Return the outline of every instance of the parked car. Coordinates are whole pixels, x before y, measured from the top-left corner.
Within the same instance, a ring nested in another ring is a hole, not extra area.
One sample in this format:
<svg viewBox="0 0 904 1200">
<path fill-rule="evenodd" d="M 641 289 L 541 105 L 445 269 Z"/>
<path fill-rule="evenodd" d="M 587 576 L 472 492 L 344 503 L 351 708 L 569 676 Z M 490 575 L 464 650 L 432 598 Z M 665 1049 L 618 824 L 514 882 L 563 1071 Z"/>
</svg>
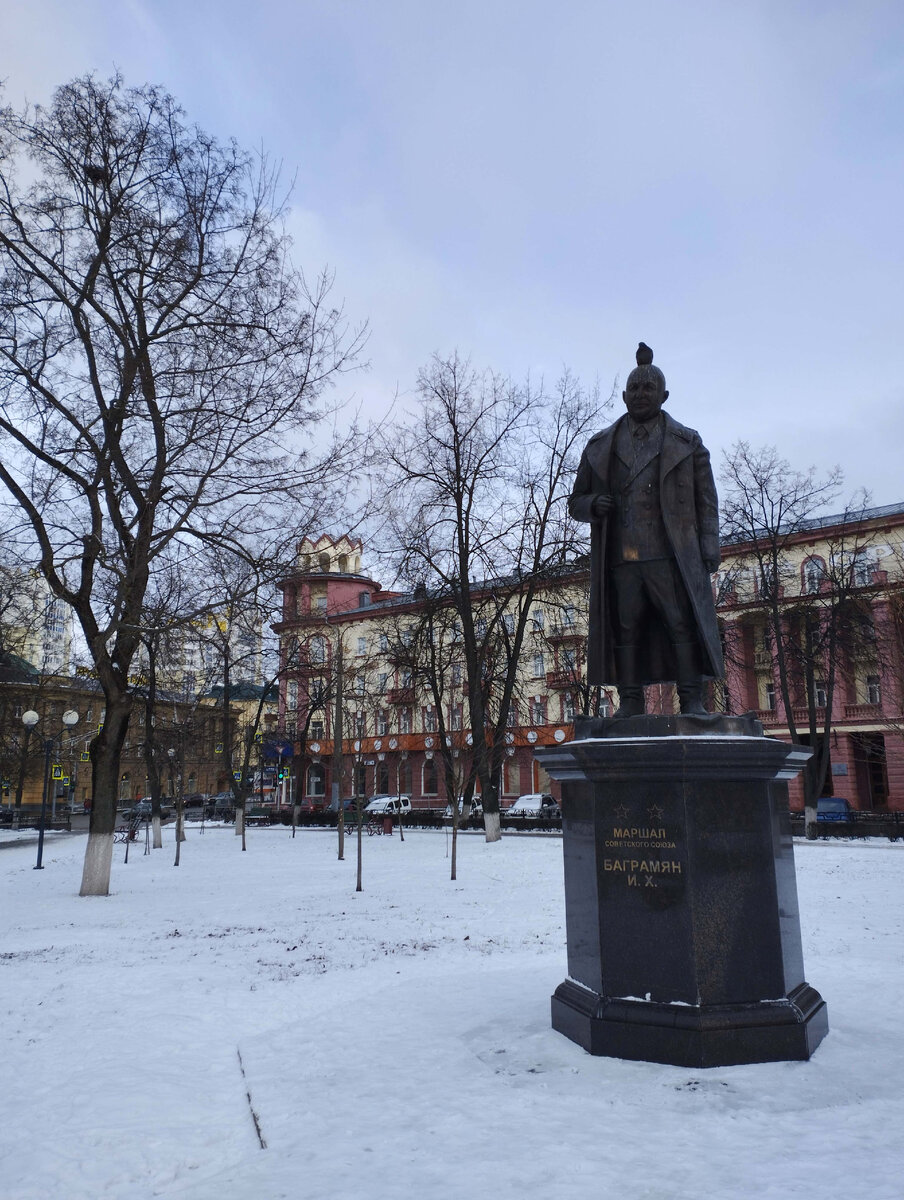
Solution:
<svg viewBox="0 0 904 1200">
<path fill-rule="evenodd" d="M 511 807 L 502 814 L 505 818 L 520 820 L 534 820 L 559 817 L 561 813 L 558 803 L 551 794 L 543 793 L 525 794 L 518 798 Z"/>
<path fill-rule="evenodd" d="M 141 820 L 149 820 L 152 815 L 152 803 L 150 799 L 142 799 L 130 807 L 122 810 L 122 816 L 126 821 Z M 170 817 L 172 810 L 161 802 L 160 813 L 162 819 Z"/>
<path fill-rule="evenodd" d="M 365 807 L 365 814 L 369 816 L 391 816 L 406 815 L 411 812 L 411 804 L 410 797 L 406 795 L 398 795 L 396 796 L 374 796 Z"/>
<path fill-rule="evenodd" d="M 210 796 L 205 806 L 205 816 L 209 819 L 216 819 L 230 821 L 235 820 L 235 801 L 232 790 L 214 794 Z"/>
<path fill-rule="evenodd" d="M 458 810 L 460 820 L 465 820 L 469 817 L 480 818 L 483 814 L 483 809 L 481 800 L 479 796 L 474 796 L 470 803 L 470 808 L 467 814 L 464 810 L 465 802 L 464 797 L 458 797 Z M 444 821 L 451 822 L 453 813 L 451 802 L 446 805 L 443 816 Z"/>
<path fill-rule="evenodd" d="M 854 811 L 846 798 L 833 796 L 818 797 L 817 806 L 817 821 L 821 822 L 850 820 Z"/>
<path fill-rule="evenodd" d="M 346 822 L 355 819 L 357 811 L 357 798 L 353 797 L 343 798 L 341 802 L 342 808 Z M 336 813 L 339 809 L 334 803 L 330 802 L 326 807 L 325 811 L 332 813 Z M 362 799 L 362 808 L 363 806 L 363 797 Z"/>
<path fill-rule="evenodd" d="M 316 797 L 306 796 L 298 799 L 297 804 L 300 813 L 306 814 L 323 813 L 326 809 L 327 803 L 324 797 Z"/>
</svg>

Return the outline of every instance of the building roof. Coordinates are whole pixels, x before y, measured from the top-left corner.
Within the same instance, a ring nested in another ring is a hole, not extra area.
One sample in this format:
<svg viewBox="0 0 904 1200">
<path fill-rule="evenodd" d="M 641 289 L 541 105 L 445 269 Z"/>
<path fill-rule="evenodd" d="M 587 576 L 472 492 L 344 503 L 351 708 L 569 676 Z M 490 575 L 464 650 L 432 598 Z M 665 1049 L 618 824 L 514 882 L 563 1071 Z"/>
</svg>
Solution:
<svg viewBox="0 0 904 1200">
<path fill-rule="evenodd" d="M 35 666 L 23 658 L 8 651 L 0 651 L 0 682 L 20 682 L 33 681 L 40 673 Z"/>
<path fill-rule="evenodd" d="M 746 532 L 732 535 L 722 534 L 720 540 L 723 547 L 742 546 L 750 542 L 753 536 L 767 538 L 774 536 L 804 538 L 809 534 L 822 530 L 828 530 L 845 526 L 849 528 L 861 526 L 871 522 L 900 518 L 904 522 L 904 501 L 892 505 L 855 510 L 779 525 L 775 531 L 765 527 L 758 527 L 752 535 Z"/>
</svg>

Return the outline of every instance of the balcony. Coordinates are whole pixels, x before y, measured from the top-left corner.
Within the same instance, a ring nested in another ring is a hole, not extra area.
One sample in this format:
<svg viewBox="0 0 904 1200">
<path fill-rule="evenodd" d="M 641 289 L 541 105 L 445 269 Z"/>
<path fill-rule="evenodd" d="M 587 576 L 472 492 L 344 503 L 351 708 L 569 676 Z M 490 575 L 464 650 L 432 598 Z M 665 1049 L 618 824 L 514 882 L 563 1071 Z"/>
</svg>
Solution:
<svg viewBox="0 0 904 1200">
<path fill-rule="evenodd" d="M 880 719 L 882 714 L 880 704 L 848 704 L 844 705 L 844 718 L 850 720 L 875 720 Z"/>
<path fill-rule="evenodd" d="M 555 622 L 550 625 L 547 635 L 548 639 L 552 642 L 567 642 L 572 641 L 577 642 L 582 640 L 585 635 L 581 633 L 576 624 L 577 623 L 565 623 Z"/>
<path fill-rule="evenodd" d="M 770 670 L 773 666 L 773 659 L 770 651 L 758 650 L 754 654 L 754 665 L 756 670 Z"/>
<path fill-rule="evenodd" d="M 792 709 L 795 725 L 809 724 L 809 709 L 805 707 L 796 707 Z M 824 724 L 825 720 L 826 712 L 824 707 L 816 707 L 815 714 L 817 726 Z"/>
<path fill-rule="evenodd" d="M 772 726 L 780 723 L 778 714 L 775 710 L 769 709 L 764 710 L 755 710 L 755 717 L 765 726 Z"/>
<path fill-rule="evenodd" d="M 391 705 L 404 705 L 409 706 L 414 704 L 415 695 L 413 686 L 388 689 L 386 693 L 386 702 Z"/>
<path fill-rule="evenodd" d="M 546 673 L 546 684 L 549 689 L 554 690 L 562 690 L 571 689 L 576 686 L 576 682 L 574 672 L 569 670 L 555 670 Z"/>
</svg>

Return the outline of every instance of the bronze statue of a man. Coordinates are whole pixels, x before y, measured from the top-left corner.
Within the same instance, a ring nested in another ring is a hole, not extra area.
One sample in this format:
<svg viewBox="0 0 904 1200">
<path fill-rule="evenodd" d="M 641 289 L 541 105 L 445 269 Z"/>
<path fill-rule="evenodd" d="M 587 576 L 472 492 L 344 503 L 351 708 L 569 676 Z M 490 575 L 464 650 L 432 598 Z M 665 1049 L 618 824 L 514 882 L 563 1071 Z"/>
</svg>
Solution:
<svg viewBox="0 0 904 1200">
<path fill-rule="evenodd" d="M 641 342 L 623 396 L 628 413 L 589 441 L 582 458 L 568 508 L 575 519 L 591 523 L 591 583 L 587 674 L 589 684 L 617 683 L 621 703 L 615 717 L 637 716 L 644 712 L 643 685 L 675 680 L 682 713 L 705 714 L 701 689 L 704 677 L 722 678 L 724 669 L 710 576 L 719 566 L 718 504 L 709 455 L 698 434 L 661 411 L 668 394 L 663 373 L 652 364 L 653 351 Z"/>
</svg>

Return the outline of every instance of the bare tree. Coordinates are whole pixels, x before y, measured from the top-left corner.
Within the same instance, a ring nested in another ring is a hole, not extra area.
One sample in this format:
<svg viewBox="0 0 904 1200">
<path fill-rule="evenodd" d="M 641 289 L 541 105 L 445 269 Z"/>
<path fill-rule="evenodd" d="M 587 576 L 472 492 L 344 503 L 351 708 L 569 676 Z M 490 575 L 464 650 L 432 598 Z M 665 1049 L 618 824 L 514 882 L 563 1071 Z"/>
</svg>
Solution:
<svg viewBox="0 0 904 1200">
<path fill-rule="evenodd" d="M 441 766 L 445 792 L 451 811 L 452 834 L 450 879 L 456 881 L 458 831 L 462 818 L 468 816 L 476 782 L 477 762 L 468 745 L 462 718 L 465 694 L 460 626 L 455 608 L 449 604 L 448 596 L 444 591 L 430 593 L 423 587 L 418 589 L 411 606 L 384 619 L 381 632 L 386 641 L 386 663 L 400 672 L 403 679 L 409 680 L 413 698 L 421 696 L 428 702 L 435 748 L 434 754 Z"/>
<path fill-rule="evenodd" d="M 246 535 L 275 521 L 269 500 L 309 486 L 312 467 L 299 445 L 323 414 L 323 389 L 357 354 L 361 335 L 348 337 L 340 311 L 328 304 L 328 277 L 310 288 L 289 260 L 274 172 L 265 163 L 188 125 L 174 99 L 157 87 L 126 88 L 118 76 L 104 84 L 88 75 L 58 89 L 49 108 L 0 109 L 0 476 L 39 546 L 40 569 L 53 592 L 70 605 L 84 635 L 106 702 L 106 722 L 91 746 L 94 800 L 81 894 L 108 894 L 120 754 L 134 700 L 128 679 L 139 644 L 144 601 L 155 560 L 174 541 L 225 541 L 240 527 Z"/>
<path fill-rule="evenodd" d="M 531 606 L 546 579 L 585 546 L 564 505 L 581 450 L 601 419 L 598 389 L 585 390 L 566 370 L 551 394 L 528 383 L 521 386 L 490 372 L 479 373 L 455 355 L 445 359 L 437 357 L 418 376 L 418 406 L 410 419 L 387 432 L 382 456 L 389 465 L 387 485 L 393 508 L 388 527 L 393 549 L 389 552 L 400 579 L 411 585 L 442 593 L 458 620 L 476 774 L 480 784 L 487 841 L 500 837 L 498 778 L 505 751 L 505 738 Z"/>
<path fill-rule="evenodd" d="M 821 530 L 819 516 L 837 496 L 843 483 L 840 469 L 819 477 L 814 468 L 798 472 L 771 447 L 755 449 L 741 441 L 725 456 L 721 478 L 727 486 L 722 498 L 723 543 L 742 546 L 744 553 L 734 556 L 729 578 L 721 581 L 723 599 L 737 589 L 740 574 L 747 584 L 745 611 L 758 613 L 765 635 L 764 658 L 772 664 L 791 742 L 812 745 L 814 753 L 803 773 L 807 837 L 816 837 L 817 801 L 825 788 L 828 772 L 834 701 L 839 675 L 861 650 L 864 626 L 856 598 L 858 562 L 873 538 L 864 525 L 867 496 L 862 494 L 820 534 L 821 553 L 803 564 L 791 553 L 804 532 Z"/>
</svg>

